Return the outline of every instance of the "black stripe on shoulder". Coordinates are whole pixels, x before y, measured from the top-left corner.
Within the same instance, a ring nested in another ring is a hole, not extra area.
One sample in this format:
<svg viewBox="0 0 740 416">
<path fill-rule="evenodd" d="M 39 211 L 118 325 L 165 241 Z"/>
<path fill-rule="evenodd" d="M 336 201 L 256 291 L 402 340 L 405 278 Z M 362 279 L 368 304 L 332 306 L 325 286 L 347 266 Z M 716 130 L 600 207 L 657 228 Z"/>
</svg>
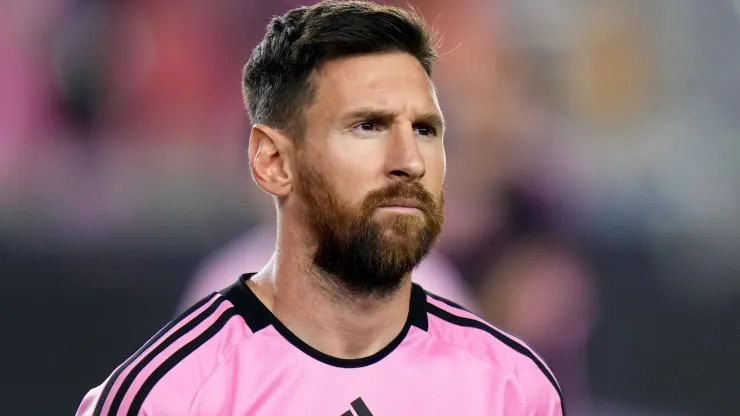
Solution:
<svg viewBox="0 0 740 416">
<path fill-rule="evenodd" d="M 223 312 L 219 318 L 207 329 L 200 335 L 182 347 L 161 364 L 145 381 L 139 390 L 136 394 L 128 411 L 126 416 L 137 416 L 142 405 L 156 383 L 185 358 L 191 354 L 215 335 L 222 329 L 230 318 L 237 315 L 236 310 L 232 307 Z"/>
<path fill-rule="evenodd" d="M 565 404 L 562 392 L 556 380 L 543 361 L 527 348 L 515 341 L 507 334 L 494 328 L 487 324 L 480 321 L 455 315 L 435 305 L 428 303 L 428 312 L 446 321 L 459 326 L 474 328 L 482 330 L 488 333 L 512 349 L 533 361 L 554 387 L 558 394 L 560 399 L 563 412 L 563 416 L 565 416 Z"/>
<path fill-rule="evenodd" d="M 472 313 L 471 311 L 464 307 L 450 300 L 433 293 L 425 290 L 426 294 L 430 297 L 436 300 L 444 303 L 450 306 L 467 312 Z"/>
<path fill-rule="evenodd" d="M 179 339 L 187 334 L 209 317 L 213 315 L 221 303 L 225 301 L 224 297 L 219 296 L 211 305 L 176 331 L 169 336 L 155 348 L 140 360 L 128 374 L 117 391 L 110 408 L 109 414 L 116 415 L 125 396 L 128 390 L 136 378 L 143 369 L 163 351 Z"/>
<path fill-rule="evenodd" d="M 106 384 L 93 412 L 93 416 L 101 416 L 102 410 L 109 394 L 113 386 L 122 372 L 134 361 L 176 325 L 186 319 L 195 311 L 207 303 L 215 294 L 215 292 L 210 295 L 205 297 L 182 313 L 178 317 L 171 321 L 151 338 L 138 350 L 121 365 L 112 375 Z"/>
</svg>

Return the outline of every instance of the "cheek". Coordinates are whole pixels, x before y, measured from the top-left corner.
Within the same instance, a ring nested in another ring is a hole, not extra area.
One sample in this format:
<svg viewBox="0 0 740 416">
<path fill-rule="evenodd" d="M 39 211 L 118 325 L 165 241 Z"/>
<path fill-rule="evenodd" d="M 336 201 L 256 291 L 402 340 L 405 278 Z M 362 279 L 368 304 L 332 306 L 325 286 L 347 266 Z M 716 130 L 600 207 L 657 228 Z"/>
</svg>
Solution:
<svg viewBox="0 0 740 416">
<path fill-rule="evenodd" d="M 352 210 L 357 209 L 362 205 L 364 195 L 360 191 L 359 186 L 346 180 L 346 176 L 338 176 L 333 183 L 334 184 L 333 189 L 335 198 L 339 204 L 346 209 L 350 209 Z"/>
<path fill-rule="evenodd" d="M 342 137 L 337 139 L 327 148 L 326 163 L 333 166 L 342 173 L 357 176 L 362 175 L 367 176 L 374 172 L 382 169 L 386 153 L 386 149 L 382 140 L 362 140 Z"/>
<path fill-rule="evenodd" d="M 446 172 L 446 156 L 444 150 L 441 146 L 431 148 L 426 151 L 424 155 L 426 168 L 425 181 L 425 185 L 429 191 L 436 195 L 439 195 L 443 189 Z"/>
<path fill-rule="evenodd" d="M 358 164 L 352 165 L 332 164 L 331 166 L 327 166 L 323 169 L 326 173 L 326 181 L 331 186 L 329 190 L 338 204 L 346 209 L 355 210 L 362 206 L 367 190 L 367 178 L 363 177 L 362 169 Z"/>
<path fill-rule="evenodd" d="M 338 195 L 344 203 L 349 204 L 353 207 L 360 206 L 368 192 L 378 186 L 378 178 L 383 171 L 383 164 L 382 153 L 377 151 L 373 146 L 367 146 L 371 143 L 361 143 L 360 145 L 350 146 L 338 146 L 327 153 L 326 157 L 323 161 L 325 170 L 331 177 L 329 178 L 334 185 Z"/>
</svg>

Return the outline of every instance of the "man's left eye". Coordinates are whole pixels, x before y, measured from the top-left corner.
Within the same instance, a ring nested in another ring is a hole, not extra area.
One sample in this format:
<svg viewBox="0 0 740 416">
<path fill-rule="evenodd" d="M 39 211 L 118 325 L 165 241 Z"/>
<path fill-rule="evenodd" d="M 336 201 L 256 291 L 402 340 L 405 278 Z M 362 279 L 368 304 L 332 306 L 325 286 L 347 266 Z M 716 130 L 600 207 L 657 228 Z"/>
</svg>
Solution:
<svg viewBox="0 0 740 416">
<path fill-rule="evenodd" d="M 436 131 L 433 127 L 424 125 L 414 126 L 415 133 L 422 136 L 434 136 L 436 135 Z"/>
</svg>

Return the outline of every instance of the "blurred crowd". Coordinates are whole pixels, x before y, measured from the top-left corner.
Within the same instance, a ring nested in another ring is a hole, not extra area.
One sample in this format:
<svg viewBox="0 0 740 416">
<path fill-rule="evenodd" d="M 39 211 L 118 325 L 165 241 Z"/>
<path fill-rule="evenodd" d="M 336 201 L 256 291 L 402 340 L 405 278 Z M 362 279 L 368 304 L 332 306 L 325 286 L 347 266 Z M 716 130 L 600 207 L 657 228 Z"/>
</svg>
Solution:
<svg viewBox="0 0 740 416">
<path fill-rule="evenodd" d="M 571 415 L 740 415 L 740 384 L 734 379 L 740 368 L 740 325 L 732 318 L 740 312 L 740 3 L 734 0 L 411 0 L 412 4 L 444 35 L 434 76 L 449 129 L 445 138 L 448 162 L 445 229 L 429 268 L 433 286 L 508 331 L 521 336 L 544 356 L 559 377 Z M 145 292 L 169 293 L 172 299 L 163 307 L 170 316 L 193 299 L 236 278 L 234 270 L 259 266 L 269 259 L 274 211 L 270 198 L 251 183 L 246 148 L 249 126 L 241 98 L 240 71 L 271 16 L 308 1 L 289 0 L 168 1 L 164 0 L 23 0 L 4 5 L 0 18 L 0 247 L 5 297 L 50 289 L 36 267 L 51 258 L 78 258 L 85 265 L 54 270 L 55 284 L 87 288 L 87 293 L 116 298 L 115 288 L 127 287 L 145 309 Z M 63 400 L 77 403 L 88 387 L 124 356 L 110 356 L 86 367 L 78 396 Z M 188 260 L 162 285 L 147 259 L 175 258 L 186 251 Z M 127 340 L 124 329 L 95 342 L 99 349 L 122 342 L 139 346 L 144 339 Z M 51 307 L 39 301 L 36 328 L 43 326 Z M 80 346 L 61 333 L 51 340 L 72 350 Z M 64 307 L 79 306 L 72 290 Z M 63 323 L 70 328 L 86 325 L 71 318 Z M 33 284 L 14 282 L 14 275 L 33 280 Z M 124 264 L 126 271 L 100 272 Z M 24 342 L 41 342 L 31 334 Z"/>
</svg>

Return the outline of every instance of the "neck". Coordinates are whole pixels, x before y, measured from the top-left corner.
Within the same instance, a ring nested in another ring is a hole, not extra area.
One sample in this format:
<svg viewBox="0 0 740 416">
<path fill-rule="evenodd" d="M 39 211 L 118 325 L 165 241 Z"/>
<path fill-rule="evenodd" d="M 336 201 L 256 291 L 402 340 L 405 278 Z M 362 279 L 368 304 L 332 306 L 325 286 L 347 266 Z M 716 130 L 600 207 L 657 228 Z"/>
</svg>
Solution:
<svg viewBox="0 0 740 416">
<path fill-rule="evenodd" d="M 277 250 L 270 263 L 247 283 L 257 296 L 290 331 L 312 347 L 328 355 L 343 359 L 362 358 L 375 354 L 390 343 L 402 331 L 408 316 L 412 284 L 408 275 L 398 290 L 385 297 L 356 295 L 351 293 L 334 279 L 324 274 L 313 265 L 309 249 L 303 243 L 305 239 L 298 235 L 278 232 Z"/>
</svg>

